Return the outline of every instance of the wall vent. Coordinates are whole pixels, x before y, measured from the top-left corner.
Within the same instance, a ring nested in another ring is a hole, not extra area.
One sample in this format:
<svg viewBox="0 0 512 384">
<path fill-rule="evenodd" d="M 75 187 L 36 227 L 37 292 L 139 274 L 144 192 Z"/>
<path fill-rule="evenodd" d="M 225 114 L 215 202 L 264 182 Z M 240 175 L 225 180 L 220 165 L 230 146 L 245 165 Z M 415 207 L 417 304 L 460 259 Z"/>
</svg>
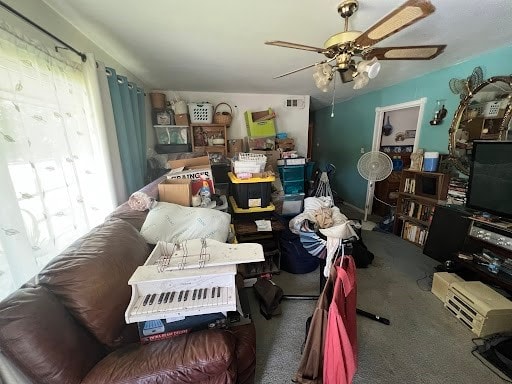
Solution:
<svg viewBox="0 0 512 384">
<path fill-rule="evenodd" d="M 284 106 L 287 108 L 292 108 L 303 109 L 305 106 L 305 102 L 304 98 L 303 98 L 290 97 L 286 98 L 284 102 Z"/>
</svg>

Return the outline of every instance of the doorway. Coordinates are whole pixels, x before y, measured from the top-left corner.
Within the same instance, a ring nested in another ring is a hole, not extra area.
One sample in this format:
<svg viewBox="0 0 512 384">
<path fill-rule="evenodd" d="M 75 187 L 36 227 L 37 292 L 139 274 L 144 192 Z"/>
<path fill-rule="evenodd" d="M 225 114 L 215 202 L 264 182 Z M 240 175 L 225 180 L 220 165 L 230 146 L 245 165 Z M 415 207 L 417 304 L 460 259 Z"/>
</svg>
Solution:
<svg viewBox="0 0 512 384">
<path fill-rule="evenodd" d="M 381 151 L 389 155 L 391 158 L 396 157 L 407 159 L 410 154 L 418 149 L 420 133 L 426 101 L 426 97 L 413 101 L 382 107 L 375 108 L 375 116 L 374 131 L 372 145 L 372 151 Z M 365 212 L 372 212 L 375 194 L 376 183 L 372 181 L 368 181 L 367 190 L 367 196 L 365 206 Z M 389 196 L 389 188 L 393 189 L 393 185 L 384 188 L 383 194 Z M 396 173 L 394 179 L 398 178 Z M 405 164 L 407 167 L 407 160 Z"/>
</svg>

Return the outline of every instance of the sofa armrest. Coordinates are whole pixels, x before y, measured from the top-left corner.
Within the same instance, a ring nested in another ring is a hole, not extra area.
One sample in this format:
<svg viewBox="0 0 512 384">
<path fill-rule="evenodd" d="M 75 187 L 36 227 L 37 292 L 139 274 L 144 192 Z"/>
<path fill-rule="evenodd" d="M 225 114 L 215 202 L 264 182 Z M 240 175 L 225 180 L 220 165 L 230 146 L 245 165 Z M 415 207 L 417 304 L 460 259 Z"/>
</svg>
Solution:
<svg viewBox="0 0 512 384">
<path fill-rule="evenodd" d="M 236 383 L 236 339 L 231 333 L 221 330 L 205 330 L 175 337 L 171 339 L 158 341 L 145 344 L 134 344 L 114 351 L 98 363 L 88 374 L 81 384 L 100 384 L 166 382 L 176 384 L 195 384 L 199 383 L 220 384 Z"/>
</svg>

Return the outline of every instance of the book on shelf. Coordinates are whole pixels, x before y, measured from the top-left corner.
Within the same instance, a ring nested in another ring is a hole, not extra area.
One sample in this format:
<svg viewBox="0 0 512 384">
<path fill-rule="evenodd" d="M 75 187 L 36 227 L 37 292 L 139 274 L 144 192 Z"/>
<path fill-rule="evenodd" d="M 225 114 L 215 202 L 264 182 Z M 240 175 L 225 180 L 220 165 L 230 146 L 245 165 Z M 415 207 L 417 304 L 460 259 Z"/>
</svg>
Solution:
<svg viewBox="0 0 512 384">
<path fill-rule="evenodd" d="M 402 238 L 406 240 L 410 241 L 419 245 L 424 245 L 426 239 L 428 235 L 428 228 L 419 225 L 405 220 L 402 233 Z"/>
<path fill-rule="evenodd" d="M 413 178 L 407 178 L 405 179 L 404 188 L 404 192 L 414 194 L 415 190 L 415 179 Z"/>
<path fill-rule="evenodd" d="M 431 205 L 427 205 L 418 202 L 412 199 L 404 199 L 402 205 L 402 209 L 401 213 L 404 215 L 421 221 L 430 223 L 436 206 Z"/>
<path fill-rule="evenodd" d="M 449 184 L 447 196 L 447 201 L 449 204 L 462 205 L 466 203 L 466 196 L 468 183 L 468 179 L 462 178 L 451 178 Z"/>
</svg>

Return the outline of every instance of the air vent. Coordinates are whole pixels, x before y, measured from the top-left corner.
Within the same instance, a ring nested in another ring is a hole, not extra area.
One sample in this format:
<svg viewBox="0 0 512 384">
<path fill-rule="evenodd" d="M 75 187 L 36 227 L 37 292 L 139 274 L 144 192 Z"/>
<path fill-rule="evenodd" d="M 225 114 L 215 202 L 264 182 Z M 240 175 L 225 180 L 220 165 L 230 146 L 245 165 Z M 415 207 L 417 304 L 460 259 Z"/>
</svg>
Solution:
<svg viewBox="0 0 512 384">
<path fill-rule="evenodd" d="M 285 99 L 284 106 L 287 108 L 293 108 L 302 109 L 305 107 L 305 103 L 304 98 L 303 98 L 290 97 Z"/>
</svg>

